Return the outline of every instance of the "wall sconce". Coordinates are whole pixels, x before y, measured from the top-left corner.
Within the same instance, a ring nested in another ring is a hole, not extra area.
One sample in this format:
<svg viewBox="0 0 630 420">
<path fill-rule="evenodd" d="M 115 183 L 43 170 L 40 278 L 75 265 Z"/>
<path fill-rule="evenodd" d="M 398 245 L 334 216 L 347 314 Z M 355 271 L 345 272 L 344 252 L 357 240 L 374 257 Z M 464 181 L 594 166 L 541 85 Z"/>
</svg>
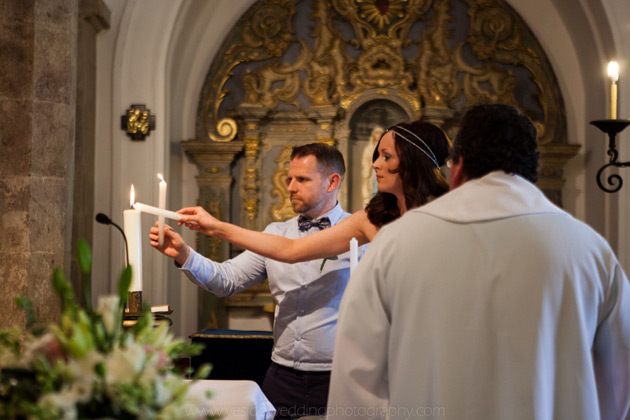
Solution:
<svg viewBox="0 0 630 420">
<path fill-rule="evenodd" d="M 146 109 L 145 105 L 141 104 L 132 104 L 129 110 L 127 110 L 125 115 L 121 116 L 121 129 L 135 141 L 139 140 L 143 140 L 149 135 L 151 131 L 155 129 L 155 115 L 151 115 L 150 110 Z"/>
<path fill-rule="evenodd" d="M 617 134 L 625 129 L 630 124 L 630 120 L 614 119 L 608 119 L 606 120 L 596 120 L 589 123 L 593 125 L 609 136 L 609 142 L 607 154 L 610 158 L 608 163 L 601 167 L 597 173 L 596 181 L 600 189 L 606 192 L 611 193 L 619 191 L 623 184 L 622 178 L 617 174 L 610 175 L 607 179 L 607 184 L 611 186 L 611 189 L 604 186 L 601 179 L 604 170 L 610 167 L 626 167 L 630 166 L 630 162 L 617 162 L 618 156 L 618 152 L 616 149 L 616 138 Z"/>
</svg>

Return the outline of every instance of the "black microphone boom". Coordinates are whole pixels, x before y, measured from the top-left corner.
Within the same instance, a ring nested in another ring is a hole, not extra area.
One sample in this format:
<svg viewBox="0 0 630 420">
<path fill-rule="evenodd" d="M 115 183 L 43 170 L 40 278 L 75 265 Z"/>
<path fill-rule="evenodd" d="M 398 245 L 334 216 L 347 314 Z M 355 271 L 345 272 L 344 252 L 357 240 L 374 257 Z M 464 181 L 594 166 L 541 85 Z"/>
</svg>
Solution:
<svg viewBox="0 0 630 420">
<path fill-rule="evenodd" d="M 121 233 L 122 234 L 125 245 L 126 257 L 126 265 L 129 265 L 129 260 L 128 245 L 126 236 L 123 230 L 106 215 L 102 213 L 98 213 L 96 216 L 96 221 L 99 223 L 107 225 L 112 225 L 116 227 Z"/>
<path fill-rule="evenodd" d="M 98 213 L 96 216 L 96 221 L 102 224 L 104 224 L 108 225 L 112 223 L 112 220 L 106 215 L 102 213 Z"/>
</svg>

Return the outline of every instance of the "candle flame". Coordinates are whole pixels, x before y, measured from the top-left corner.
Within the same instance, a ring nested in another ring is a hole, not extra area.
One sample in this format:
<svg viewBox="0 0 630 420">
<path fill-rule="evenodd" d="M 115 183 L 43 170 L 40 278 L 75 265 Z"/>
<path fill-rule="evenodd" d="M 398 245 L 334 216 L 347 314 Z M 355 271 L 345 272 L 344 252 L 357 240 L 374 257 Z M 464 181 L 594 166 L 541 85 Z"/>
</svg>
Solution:
<svg viewBox="0 0 630 420">
<path fill-rule="evenodd" d="M 130 196 L 130 208 L 133 208 L 133 206 L 135 202 L 135 190 L 133 184 L 131 185 Z"/>
<path fill-rule="evenodd" d="M 617 82 L 619 77 L 619 67 L 617 62 L 615 61 L 611 61 L 608 65 L 608 76 L 613 82 Z"/>
<path fill-rule="evenodd" d="M 160 181 L 164 181 L 164 179 L 161 173 L 158 173 L 157 176 L 160 180 Z"/>
</svg>

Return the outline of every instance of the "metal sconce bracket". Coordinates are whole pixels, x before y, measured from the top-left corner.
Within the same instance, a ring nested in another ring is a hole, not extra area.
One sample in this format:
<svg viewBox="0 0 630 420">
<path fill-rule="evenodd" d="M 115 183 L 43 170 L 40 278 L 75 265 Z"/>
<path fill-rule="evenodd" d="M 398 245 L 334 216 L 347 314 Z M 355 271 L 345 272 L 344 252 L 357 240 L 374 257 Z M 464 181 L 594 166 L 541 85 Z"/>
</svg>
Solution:
<svg viewBox="0 0 630 420">
<path fill-rule="evenodd" d="M 609 119 L 605 120 L 596 120 L 589 123 L 593 125 L 609 136 L 609 144 L 607 153 L 610 157 L 609 162 L 600 168 L 600 169 L 597 173 L 596 181 L 600 189 L 606 192 L 611 193 L 619 191 L 623 184 L 622 178 L 617 174 L 610 175 L 607 179 L 607 184 L 612 187 L 610 189 L 603 185 L 601 178 L 603 171 L 610 167 L 626 167 L 630 166 L 630 162 L 617 162 L 618 156 L 618 152 L 616 148 L 616 138 L 617 134 L 624 130 L 630 124 L 630 120 L 618 119 Z"/>
<path fill-rule="evenodd" d="M 127 110 L 125 115 L 121 116 L 121 129 L 126 131 L 126 134 L 130 136 L 132 140 L 143 140 L 149 135 L 151 131 L 155 129 L 155 115 L 151 115 L 150 110 L 143 104 L 132 104 L 129 110 Z"/>
</svg>

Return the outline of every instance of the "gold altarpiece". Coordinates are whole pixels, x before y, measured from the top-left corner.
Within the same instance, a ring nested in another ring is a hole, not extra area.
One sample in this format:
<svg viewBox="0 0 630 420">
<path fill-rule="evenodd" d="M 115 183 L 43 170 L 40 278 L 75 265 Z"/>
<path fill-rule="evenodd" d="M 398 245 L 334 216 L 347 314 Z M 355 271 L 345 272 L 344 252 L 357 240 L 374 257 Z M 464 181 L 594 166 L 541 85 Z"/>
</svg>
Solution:
<svg viewBox="0 0 630 420">
<path fill-rule="evenodd" d="M 555 202 L 562 205 L 563 169 L 568 159 L 576 154 L 579 146 L 568 143 L 563 100 L 552 68 L 540 44 L 519 15 L 504 0 L 259 0 L 243 15 L 225 39 L 206 77 L 198 106 L 196 139 L 181 143 L 198 168 L 199 203 L 221 219 L 261 231 L 268 223 L 294 217 L 284 182 L 291 146 L 319 140 L 338 147 L 346 159 L 348 171 L 341 188 L 340 202 L 349 212 L 361 209 L 361 158 L 373 127 L 387 127 L 404 120 L 423 119 L 439 125 L 454 137 L 459 119 L 468 105 L 489 102 L 500 102 L 516 106 L 533 121 L 537 129 L 541 155 L 539 187 Z M 270 302 L 264 286 L 223 301 L 203 293 L 201 326 L 225 326 L 223 305 L 265 305 Z M 196 247 L 205 255 L 220 262 L 239 252 L 223 241 L 200 236 Z"/>
</svg>

